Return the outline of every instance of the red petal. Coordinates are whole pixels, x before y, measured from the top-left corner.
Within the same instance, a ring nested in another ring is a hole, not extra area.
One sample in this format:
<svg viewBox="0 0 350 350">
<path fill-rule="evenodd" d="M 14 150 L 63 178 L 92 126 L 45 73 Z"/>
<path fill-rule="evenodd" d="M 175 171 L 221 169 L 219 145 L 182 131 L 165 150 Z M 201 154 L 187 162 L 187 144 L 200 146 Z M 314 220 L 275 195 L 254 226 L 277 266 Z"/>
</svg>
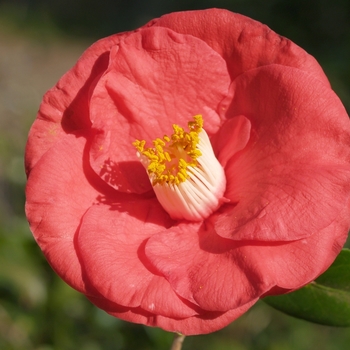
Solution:
<svg viewBox="0 0 350 350">
<path fill-rule="evenodd" d="M 172 13 L 164 16 L 149 23 L 148 26 L 163 26 L 171 29 L 179 33 L 192 35 L 204 41 L 224 58 L 227 62 L 232 79 L 249 70 L 262 66 L 272 64 L 278 64 L 297 68 L 309 74 L 322 81 L 325 85 L 329 86 L 329 82 L 322 69 L 314 58 L 291 41 L 277 34 L 265 25 L 250 18 L 226 10 L 218 9 L 210 9 L 201 11 L 191 11 Z"/>
<path fill-rule="evenodd" d="M 92 297 L 88 297 L 95 305 L 116 317 L 130 322 L 143 324 L 148 326 L 159 327 L 170 332 L 180 333 L 186 335 L 207 334 L 218 330 L 226 326 L 245 313 L 258 300 L 255 300 L 239 308 L 222 313 L 218 312 L 205 312 L 197 316 L 177 319 L 165 317 L 161 315 L 153 314 L 145 311 L 139 308 L 127 308 L 110 302 L 105 299 L 96 298 Z"/>
<path fill-rule="evenodd" d="M 276 243 L 240 242 L 224 239 L 216 235 L 214 231 L 201 228 L 197 225 L 183 225 L 169 229 L 167 234 L 156 234 L 146 243 L 146 255 L 157 270 L 168 280 L 172 287 L 179 295 L 206 310 L 219 310 L 223 311 L 237 308 L 275 289 L 295 290 L 299 288 L 313 280 L 328 268 L 340 251 L 346 239 L 349 222 L 347 208 L 338 220 L 326 228 L 303 240 L 286 243 Z"/>
<path fill-rule="evenodd" d="M 292 291 L 298 289 L 314 280 L 325 271 L 329 267 L 341 250 L 347 238 L 347 234 L 349 227 L 349 219 L 348 215 L 349 203 L 337 219 L 332 224 L 307 238 L 286 244 L 273 246 L 268 244 L 260 247 L 254 253 L 251 253 L 249 258 L 250 266 L 254 267 L 258 264 L 263 273 L 266 280 L 273 280 L 277 287 Z"/>
<path fill-rule="evenodd" d="M 344 108 L 334 93 L 319 81 L 299 70 L 275 65 L 271 65 L 243 74 L 235 80 L 235 95 L 228 115 L 246 115 L 252 123 L 252 137 L 245 149 L 226 166 L 227 188 L 225 196 L 238 205 L 222 207 L 214 219 L 217 232 L 223 237 L 238 240 L 273 241 L 286 241 L 304 238 L 328 226 L 339 214 L 350 195 L 350 143 L 349 120 Z"/>
<path fill-rule="evenodd" d="M 272 285 L 270 281 L 265 280 L 262 272 L 249 273 L 245 268 L 245 260 L 248 259 L 242 245 L 233 241 L 224 239 L 218 236 L 211 230 L 207 231 L 198 224 L 185 224 L 169 229 L 167 234 L 153 235 L 146 245 L 146 255 L 154 266 L 169 282 L 174 290 L 181 296 L 205 310 L 212 311 L 225 311 L 238 308 L 254 300 L 270 289 Z"/>
<path fill-rule="evenodd" d="M 83 170 L 83 151 L 86 142 L 84 138 L 77 138 L 72 135 L 66 135 L 52 148 L 43 155 L 31 172 L 26 189 L 26 214 L 34 236 L 54 270 L 69 284 L 78 290 L 84 292 L 85 288 L 81 273 L 81 267 L 76 252 L 74 237 L 84 214 L 101 193 L 91 186 L 87 177 Z"/>
<path fill-rule="evenodd" d="M 192 316 L 197 314 L 196 308 L 188 302 L 183 302 L 174 292 L 167 281 L 156 273 L 145 258 L 144 245 L 148 238 L 158 232 L 163 231 L 172 222 L 160 206 L 156 199 L 126 203 L 114 210 L 105 206 L 94 206 L 85 215 L 79 233 L 77 244 L 83 267 L 84 280 L 93 294 L 98 293 L 111 302 L 131 308 L 139 307 L 148 312 L 174 318 L 182 318 Z"/>
<path fill-rule="evenodd" d="M 118 35 L 114 35 L 97 42 L 85 51 L 75 66 L 62 77 L 56 85 L 45 94 L 38 113 L 37 118 L 30 131 L 26 152 L 26 169 L 27 174 L 35 164 L 46 151 L 68 133 L 81 129 L 90 127 L 89 110 L 89 101 L 91 88 L 95 83 L 95 79 L 102 74 L 108 65 L 109 52 L 112 46 L 116 45 L 126 33 Z"/>
<path fill-rule="evenodd" d="M 91 163 L 97 174 L 119 191 L 126 191 L 140 193 L 150 190 L 149 181 L 142 166 L 133 169 L 133 177 L 139 181 L 129 182 L 131 172 L 123 171 L 118 166 L 111 182 L 105 164 L 119 164 L 123 162 L 139 161 L 132 143 L 136 139 L 144 139 L 149 143 L 156 138 L 172 132 L 172 123 L 185 127 L 194 114 L 203 114 L 205 129 L 209 134 L 215 133 L 220 126 L 219 105 L 228 92 L 230 81 L 225 61 L 205 43 L 194 37 L 175 33 L 166 28 L 156 28 L 145 29 L 130 35 L 111 52 L 110 66 L 95 88 L 91 101 L 91 118 L 94 128 L 99 131 L 91 150 Z"/>
<path fill-rule="evenodd" d="M 244 149 L 250 139 L 251 125 L 250 121 L 246 117 L 242 116 L 239 116 L 232 118 L 223 123 L 218 133 L 211 139 L 212 145 L 215 150 L 215 153 L 222 166 L 225 167 L 230 159 L 240 151 Z"/>
</svg>

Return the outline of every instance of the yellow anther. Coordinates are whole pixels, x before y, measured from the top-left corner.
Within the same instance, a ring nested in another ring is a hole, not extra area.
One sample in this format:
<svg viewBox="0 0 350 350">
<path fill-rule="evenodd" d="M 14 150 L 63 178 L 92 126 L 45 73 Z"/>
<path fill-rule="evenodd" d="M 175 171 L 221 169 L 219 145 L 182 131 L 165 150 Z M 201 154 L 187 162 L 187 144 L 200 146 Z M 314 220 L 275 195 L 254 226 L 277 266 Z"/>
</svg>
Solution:
<svg viewBox="0 0 350 350">
<path fill-rule="evenodd" d="M 188 126 L 191 131 L 200 132 L 203 126 L 203 119 L 201 115 L 197 115 L 193 117 L 194 119 L 194 121 L 193 122 L 189 122 Z"/>
<path fill-rule="evenodd" d="M 153 142 L 153 148 L 145 148 L 145 140 L 136 140 L 133 144 L 139 153 L 147 158 L 149 162 L 147 169 L 149 175 L 152 175 L 152 184 L 178 184 L 185 181 L 189 176 L 187 172 L 188 166 L 197 166 L 197 158 L 201 156 L 201 152 L 197 147 L 199 140 L 198 134 L 202 131 L 203 119 L 201 115 L 197 115 L 193 117 L 194 121 L 189 121 L 188 126 L 189 132 L 187 132 L 181 127 L 175 124 L 173 126 L 173 133 L 170 137 L 166 135 L 162 138 L 156 138 Z"/>
<path fill-rule="evenodd" d="M 168 152 L 164 152 L 165 159 L 169 162 L 171 161 L 171 158 Z"/>
<path fill-rule="evenodd" d="M 226 187 L 225 172 L 215 155 L 208 136 L 203 128 L 203 119 L 201 115 L 196 115 L 188 124 L 187 131 L 174 123 L 172 135 L 154 139 L 153 147 L 147 148 L 144 140 L 136 140 L 133 144 L 137 150 L 141 163 L 146 169 L 155 194 L 159 202 L 172 219 L 177 220 L 201 221 L 209 216 L 227 200 L 223 197 Z"/>
<path fill-rule="evenodd" d="M 146 142 L 145 140 L 139 141 L 141 140 L 135 140 L 133 143 L 133 144 L 137 150 L 141 153 L 143 152 L 144 148 L 144 146 Z"/>
</svg>

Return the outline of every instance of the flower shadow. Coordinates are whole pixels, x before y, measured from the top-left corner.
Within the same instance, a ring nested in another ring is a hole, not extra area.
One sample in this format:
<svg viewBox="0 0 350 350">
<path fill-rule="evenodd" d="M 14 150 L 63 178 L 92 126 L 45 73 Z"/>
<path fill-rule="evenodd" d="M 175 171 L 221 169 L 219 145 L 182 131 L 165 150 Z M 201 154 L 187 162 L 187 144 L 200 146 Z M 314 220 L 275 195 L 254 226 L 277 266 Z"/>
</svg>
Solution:
<svg viewBox="0 0 350 350">
<path fill-rule="evenodd" d="M 117 190 L 124 193 L 129 193 L 144 194 L 149 192 L 154 193 L 150 184 L 148 177 L 144 168 L 139 161 L 135 161 L 119 162 L 115 162 L 109 158 L 110 159 L 105 160 L 100 170 L 99 175 L 103 180 Z"/>
<path fill-rule="evenodd" d="M 144 183 L 149 184 L 149 180 L 146 174 L 144 180 L 138 175 L 145 172 L 141 164 L 135 161 L 125 162 L 114 162 L 108 158 L 101 168 L 100 174 L 94 176 L 99 179 L 101 194 L 96 197 L 96 201 L 98 205 L 103 205 L 108 206 L 109 210 L 127 214 L 127 215 L 145 223 L 155 224 L 159 226 L 160 230 L 166 229 L 174 225 L 174 220 L 172 220 L 167 212 L 162 207 L 157 199 L 151 186 L 144 187 Z M 133 191 L 140 191 L 147 190 L 141 193 L 136 193 Z"/>
<path fill-rule="evenodd" d="M 95 78 L 100 75 L 107 69 L 109 61 L 109 51 L 106 51 L 99 56 L 91 68 L 90 74 L 71 102 L 64 111 L 61 122 L 61 126 L 66 133 L 72 133 L 78 130 L 82 130 L 86 128 L 90 128 L 91 124 L 89 112 L 89 106 L 91 94 L 95 87 L 98 80 Z M 82 68 L 77 65 L 75 67 L 76 75 L 81 74 L 81 69 L 85 69 L 85 67 Z"/>
<path fill-rule="evenodd" d="M 94 201 L 92 205 L 105 205 L 109 210 L 127 214 L 141 221 L 158 224 L 164 227 L 163 222 L 168 221 L 167 214 L 160 205 L 155 196 L 154 192 L 151 188 L 143 193 L 136 193 L 134 187 L 140 185 L 137 174 L 144 170 L 141 164 L 135 161 L 114 163 L 110 158 L 105 162 L 101 168 L 100 173 L 96 173 L 90 163 L 90 148 L 93 137 L 87 139 L 83 155 L 83 170 L 86 178 L 90 185 L 97 193 Z"/>
</svg>

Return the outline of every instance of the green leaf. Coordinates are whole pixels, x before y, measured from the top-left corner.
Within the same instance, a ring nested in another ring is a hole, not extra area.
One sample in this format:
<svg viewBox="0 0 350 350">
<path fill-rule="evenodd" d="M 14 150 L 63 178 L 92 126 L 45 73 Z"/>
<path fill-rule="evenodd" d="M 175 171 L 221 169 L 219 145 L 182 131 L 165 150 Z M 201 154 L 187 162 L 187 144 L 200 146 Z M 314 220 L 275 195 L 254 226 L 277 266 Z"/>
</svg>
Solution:
<svg viewBox="0 0 350 350">
<path fill-rule="evenodd" d="M 343 249 L 329 269 L 314 281 L 302 288 L 294 292 L 278 296 L 270 296 L 262 299 L 269 305 L 289 315 L 316 323 L 331 326 L 350 326 L 350 249 Z"/>
</svg>

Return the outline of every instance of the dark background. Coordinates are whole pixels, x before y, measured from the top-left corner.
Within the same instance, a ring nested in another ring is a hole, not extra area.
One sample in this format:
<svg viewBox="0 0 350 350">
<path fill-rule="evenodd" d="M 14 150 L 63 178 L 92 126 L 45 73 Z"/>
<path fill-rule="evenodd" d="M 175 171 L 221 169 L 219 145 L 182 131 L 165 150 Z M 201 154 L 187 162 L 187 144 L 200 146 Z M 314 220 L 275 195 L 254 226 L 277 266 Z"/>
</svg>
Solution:
<svg viewBox="0 0 350 350">
<path fill-rule="evenodd" d="M 288 37 L 316 57 L 328 76 L 334 89 L 349 112 L 350 108 L 350 2 L 346 0 L 257 0 L 195 1 L 191 0 L 169 1 L 153 0 L 147 1 L 75 0 L 0 0 L 0 350 L 127 350 L 170 349 L 172 335 L 161 330 L 127 323 L 109 316 L 86 301 L 84 297 L 67 286 L 52 272 L 32 238 L 23 212 L 25 179 L 23 167 L 23 156 L 27 133 L 34 119 L 42 96 L 75 62 L 86 48 L 97 39 L 117 32 L 134 29 L 163 14 L 175 11 L 214 7 L 225 8 L 251 17 L 264 23 L 280 34 Z M 350 330 L 320 326 L 286 316 L 260 302 L 246 314 L 225 329 L 210 335 L 189 337 L 185 341 L 183 349 L 248 350 L 346 350 L 350 341 Z"/>
</svg>

